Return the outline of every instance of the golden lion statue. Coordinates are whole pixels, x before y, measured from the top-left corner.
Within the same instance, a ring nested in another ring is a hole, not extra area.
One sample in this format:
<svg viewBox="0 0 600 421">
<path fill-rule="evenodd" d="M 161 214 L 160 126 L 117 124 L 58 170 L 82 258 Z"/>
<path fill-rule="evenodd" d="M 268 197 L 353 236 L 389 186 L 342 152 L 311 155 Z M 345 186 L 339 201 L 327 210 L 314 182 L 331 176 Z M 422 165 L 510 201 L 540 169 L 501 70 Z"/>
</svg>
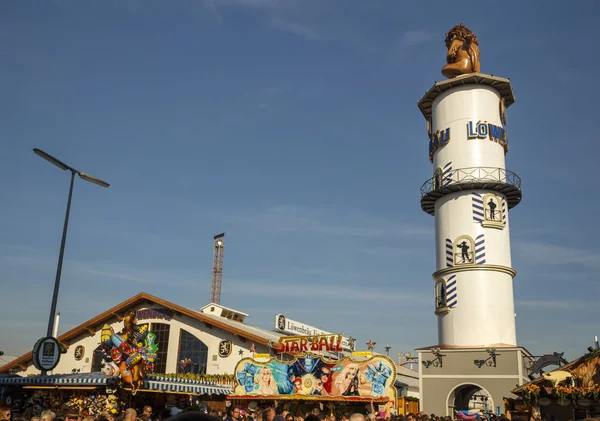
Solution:
<svg viewBox="0 0 600 421">
<path fill-rule="evenodd" d="M 479 53 L 478 40 L 475 34 L 470 30 L 462 23 L 454 27 L 446 34 L 445 42 L 448 50 L 446 58 L 448 64 L 442 68 L 442 74 L 448 78 L 453 78 L 459 75 L 464 74 L 472 73 L 480 71 Z"/>
</svg>

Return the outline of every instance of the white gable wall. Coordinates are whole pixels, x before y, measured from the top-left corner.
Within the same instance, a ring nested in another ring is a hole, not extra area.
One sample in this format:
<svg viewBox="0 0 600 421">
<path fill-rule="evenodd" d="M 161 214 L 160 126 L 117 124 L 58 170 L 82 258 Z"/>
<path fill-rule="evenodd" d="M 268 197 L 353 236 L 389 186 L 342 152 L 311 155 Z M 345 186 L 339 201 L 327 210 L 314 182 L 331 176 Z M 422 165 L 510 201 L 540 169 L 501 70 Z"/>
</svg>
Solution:
<svg viewBox="0 0 600 421">
<path fill-rule="evenodd" d="M 158 318 L 139 320 L 137 324 L 156 323 L 170 324 L 169 343 L 167 358 L 166 373 L 177 373 L 179 342 L 182 328 L 199 339 L 208 347 L 207 374 L 233 374 L 235 366 L 240 359 L 251 356 L 250 349 L 252 342 L 248 340 L 243 341 L 239 336 L 214 326 L 210 328 L 200 321 L 185 315 L 179 315 L 175 314 L 171 320 Z M 85 331 L 80 337 L 72 339 L 66 354 L 62 355 L 59 364 L 50 374 L 62 374 L 71 373 L 73 369 L 79 369 L 81 373 L 90 372 L 92 367 L 93 353 L 100 343 L 102 324 L 93 328 L 99 330 L 93 335 Z M 223 340 L 230 340 L 234 346 L 231 353 L 226 359 L 218 356 L 219 343 Z M 27 370 L 18 370 L 15 374 L 26 376 L 40 374 L 30 361 Z M 74 357 L 75 348 L 82 344 L 85 348 L 85 353 L 82 360 L 76 361 Z M 115 332 L 120 332 L 124 324 L 115 317 L 108 324 L 113 327 Z M 255 344 L 256 353 L 269 353 L 268 348 L 263 345 Z M 159 309 L 159 306 L 137 307 L 136 310 L 147 309 Z M 239 350 L 243 350 L 243 356 L 239 355 Z M 216 354 L 216 361 L 212 360 Z"/>
</svg>

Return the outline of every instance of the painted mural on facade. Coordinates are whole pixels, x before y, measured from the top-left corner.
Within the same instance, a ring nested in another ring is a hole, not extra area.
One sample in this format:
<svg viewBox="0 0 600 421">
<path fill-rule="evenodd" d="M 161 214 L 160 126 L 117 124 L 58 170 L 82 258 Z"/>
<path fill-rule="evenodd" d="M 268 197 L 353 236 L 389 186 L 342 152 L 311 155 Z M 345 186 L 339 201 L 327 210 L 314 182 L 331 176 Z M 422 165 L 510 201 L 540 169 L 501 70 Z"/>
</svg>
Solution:
<svg viewBox="0 0 600 421">
<path fill-rule="evenodd" d="M 235 375 L 237 382 L 234 392 L 235 396 L 252 395 L 308 395 L 319 396 L 377 398 L 388 398 L 395 401 L 396 397 L 396 391 L 394 384 L 396 377 L 395 365 L 387 356 L 375 356 L 367 360 L 361 361 L 345 358 L 339 361 L 329 360 L 323 357 L 308 353 L 298 357 L 292 361 L 282 361 L 275 359 L 267 361 L 259 361 L 247 358 L 240 360 L 235 369 Z"/>
</svg>

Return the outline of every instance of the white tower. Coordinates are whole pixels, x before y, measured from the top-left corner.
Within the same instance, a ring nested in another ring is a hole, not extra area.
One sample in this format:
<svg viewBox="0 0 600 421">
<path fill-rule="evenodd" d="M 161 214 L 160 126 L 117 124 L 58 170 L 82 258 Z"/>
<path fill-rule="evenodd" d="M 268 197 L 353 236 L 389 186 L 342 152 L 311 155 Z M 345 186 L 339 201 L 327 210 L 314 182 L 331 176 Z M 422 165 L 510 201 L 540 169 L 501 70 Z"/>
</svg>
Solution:
<svg viewBox="0 0 600 421">
<path fill-rule="evenodd" d="M 421 187 L 421 206 L 424 211 L 435 216 L 436 270 L 434 274 L 436 313 L 438 320 L 438 344 L 458 347 L 516 345 L 513 279 L 516 273 L 511 266 L 509 226 L 509 210 L 521 201 L 521 181 L 517 175 L 505 169 L 505 155 L 508 150 L 507 134 L 503 126 L 506 122 L 504 110 L 515 101 L 509 80 L 479 73 L 469 73 L 435 84 L 419 102 L 419 107 L 427 121 L 430 140 L 429 157 L 433 165 L 433 177 Z"/>
</svg>

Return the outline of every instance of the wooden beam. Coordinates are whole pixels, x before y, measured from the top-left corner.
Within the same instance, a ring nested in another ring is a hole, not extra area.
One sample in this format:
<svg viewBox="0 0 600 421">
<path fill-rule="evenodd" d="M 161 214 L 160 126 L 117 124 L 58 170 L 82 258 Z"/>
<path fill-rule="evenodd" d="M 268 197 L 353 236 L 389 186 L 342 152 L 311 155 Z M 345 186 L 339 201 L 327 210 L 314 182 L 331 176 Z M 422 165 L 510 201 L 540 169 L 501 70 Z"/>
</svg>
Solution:
<svg viewBox="0 0 600 421">
<path fill-rule="evenodd" d="M 246 338 L 241 336 L 242 335 L 236 335 L 242 343 L 244 343 L 248 340 Z"/>
<path fill-rule="evenodd" d="M 87 326 L 85 328 L 91 335 L 95 335 L 96 331 L 93 327 Z"/>
<path fill-rule="evenodd" d="M 212 329 L 213 327 L 212 325 L 206 322 L 204 322 L 204 324 L 208 329 Z"/>
<path fill-rule="evenodd" d="M 118 313 L 114 312 L 111 314 L 113 315 L 119 319 L 119 321 L 122 321 L 124 317 Z"/>
</svg>

